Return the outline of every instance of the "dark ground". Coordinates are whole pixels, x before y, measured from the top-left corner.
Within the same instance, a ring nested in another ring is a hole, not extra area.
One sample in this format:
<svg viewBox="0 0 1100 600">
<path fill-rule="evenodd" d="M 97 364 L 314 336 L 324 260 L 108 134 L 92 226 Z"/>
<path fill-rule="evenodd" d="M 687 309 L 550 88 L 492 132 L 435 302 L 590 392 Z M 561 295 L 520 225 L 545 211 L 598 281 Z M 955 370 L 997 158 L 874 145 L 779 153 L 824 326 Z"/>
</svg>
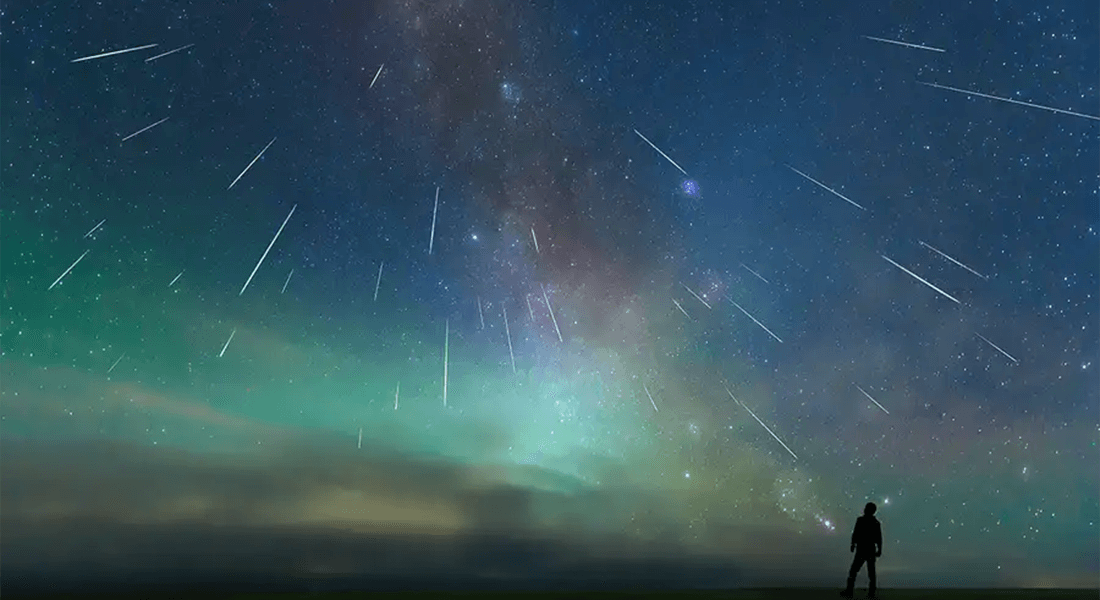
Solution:
<svg viewBox="0 0 1100 600">
<path fill-rule="evenodd" d="M 71 594 L 36 596 L 27 596 L 47 600 L 66 598 L 79 599 L 104 598 L 109 597 L 115 600 L 128 600 L 166 598 L 181 600 L 192 598 L 218 598 L 244 600 L 257 600 L 274 599 L 352 600 L 360 598 L 396 598 L 408 599 L 447 598 L 460 599 L 492 598 L 497 599 L 520 598 L 538 600 L 553 600 L 569 598 L 581 598 L 603 600 L 636 598 L 646 599 L 740 600 L 839 599 L 839 589 L 788 588 L 714 591 L 606 592 L 450 592 L 428 591 L 388 592 L 353 592 L 266 594 L 231 593 L 221 594 L 205 592 L 193 594 L 184 594 L 168 592 L 102 596 L 94 594 Z M 1095 599 L 1100 597 L 1100 588 L 1069 590 L 1006 589 L 890 589 L 880 590 L 878 597 L 884 600 L 992 600 L 996 599 L 1045 600 Z M 866 598 L 866 589 L 857 589 L 854 599 Z"/>
</svg>

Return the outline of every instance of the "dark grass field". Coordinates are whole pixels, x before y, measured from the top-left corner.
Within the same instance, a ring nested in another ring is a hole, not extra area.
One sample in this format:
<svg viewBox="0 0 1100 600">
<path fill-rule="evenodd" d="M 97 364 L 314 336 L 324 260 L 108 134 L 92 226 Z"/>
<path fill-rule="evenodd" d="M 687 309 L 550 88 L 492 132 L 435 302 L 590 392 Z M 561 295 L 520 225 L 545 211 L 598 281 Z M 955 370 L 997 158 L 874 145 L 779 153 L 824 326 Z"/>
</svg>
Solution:
<svg viewBox="0 0 1100 600">
<path fill-rule="evenodd" d="M 839 588 L 788 588 L 784 589 L 757 589 L 714 591 L 676 591 L 642 592 L 638 591 L 515 592 L 500 591 L 484 592 L 469 591 L 455 592 L 436 591 L 368 592 L 267 593 L 253 594 L 236 592 L 222 594 L 206 592 L 192 594 L 167 591 L 119 595 L 71 594 L 27 596 L 44 600 L 110 598 L 118 600 L 154 600 L 160 598 L 179 600 L 210 598 L 246 600 L 290 600 L 295 599 L 332 600 L 353 600 L 361 598 L 398 599 L 511 599 L 550 600 L 577 598 L 600 600 L 630 599 L 739 600 L 795 600 L 840 599 Z M 1100 587 L 1094 589 L 1041 590 L 1037 589 L 881 589 L 876 597 L 884 600 L 993 600 L 997 599 L 1044 600 L 1097 599 L 1100 595 Z M 853 597 L 859 599 L 867 598 L 866 589 L 857 589 Z"/>
</svg>

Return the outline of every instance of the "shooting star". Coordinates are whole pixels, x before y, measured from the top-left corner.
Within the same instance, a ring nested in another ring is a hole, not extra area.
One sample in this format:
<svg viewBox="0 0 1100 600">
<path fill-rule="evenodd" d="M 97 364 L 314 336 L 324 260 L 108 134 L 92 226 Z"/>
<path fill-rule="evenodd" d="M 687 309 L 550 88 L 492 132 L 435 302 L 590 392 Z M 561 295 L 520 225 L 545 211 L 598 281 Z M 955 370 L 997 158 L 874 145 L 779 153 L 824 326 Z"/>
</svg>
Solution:
<svg viewBox="0 0 1100 600">
<path fill-rule="evenodd" d="M 372 89 L 375 83 L 378 79 L 382 71 L 384 64 L 383 62 L 376 73 L 376 74 L 372 80 L 368 89 Z"/>
<path fill-rule="evenodd" d="M 375 302 L 377 301 L 380 285 L 380 280 L 383 272 L 384 260 L 380 264 L 378 273 L 377 277 L 376 286 L 374 293 L 373 301 Z"/>
<path fill-rule="evenodd" d="M 1100 116 L 1096 116 L 1067 110 L 1050 107 L 1033 103 L 966 90 L 937 84 L 918 81 L 917 83 L 932 87 L 984 98 L 1041 109 L 1056 113 L 1079 117 L 1093 120 L 1100 121 Z"/>
<path fill-rule="evenodd" d="M 979 273 L 973 269 L 950 256 L 922 241 L 918 243 L 935 252 L 950 261 L 976 275 L 983 279 L 988 280 L 988 277 Z"/>
<path fill-rule="evenodd" d="M 506 330 L 506 334 L 511 361 L 512 369 L 514 374 L 516 373 L 516 369 L 513 348 L 510 336 L 510 330 L 509 328 L 506 310 L 506 306 L 502 305 L 503 317 Z"/>
<path fill-rule="evenodd" d="M 400 381 L 398 381 L 397 384 L 395 393 L 395 397 L 394 410 L 398 410 L 399 399 L 400 387 Z"/>
<path fill-rule="evenodd" d="M 530 294 L 526 294 L 526 302 L 529 309 L 529 315 L 532 322 L 533 324 L 535 320 L 535 318 L 533 312 L 533 310 L 530 299 Z"/>
<path fill-rule="evenodd" d="M 559 338 L 559 342 L 563 342 L 563 339 L 551 305 L 548 299 L 548 297 L 545 286 L 543 283 L 542 288 L 544 299 L 546 304 L 556 331 Z"/>
<path fill-rule="evenodd" d="M 170 118 L 166 117 L 160 120 L 137 131 L 127 136 L 121 140 L 122 143 L 164 122 Z"/>
<path fill-rule="evenodd" d="M 1011 360 L 1015 363 L 1019 364 L 1019 361 L 992 342 L 983 336 L 979 333 L 976 333 L 976 335 L 988 344 L 998 351 Z"/>
<path fill-rule="evenodd" d="M 681 172 L 686 176 L 688 174 L 681 167 L 659 148 L 651 142 L 643 135 L 636 129 L 633 129 L 635 133 L 660 154 Z"/>
<path fill-rule="evenodd" d="M 284 294 L 286 289 L 293 274 L 294 270 L 293 267 L 288 274 L 280 293 Z"/>
<path fill-rule="evenodd" d="M 254 164 L 256 162 L 257 162 L 262 155 L 272 145 L 276 138 L 273 138 L 245 168 L 233 181 L 227 189 L 227 191 L 232 189 L 232 188 Z"/>
<path fill-rule="evenodd" d="M 49 286 L 48 291 L 54 288 L 81 260 L 87 255 L 90 250 L 86 250 L 71 266 L 63 273 Z"/>
<path fill-rule="evenodd" d="M 946 52 L 946 50 L 929 46 L 922 45 L 887 39 L 864 35 L 863 37 L 870 40 L 898 45 L 918 49 L 933 51 L 942 53 Z"/>
<path fill-rule="evenodd" d="M 359 427 L 358 434 L 358 436 L 357 449 L 361 449 L 362 441 L 362 437 L 363 431 L 362 427 Z"/>
<path fill-rule="evenodd" d="M 831 188 L 825 185 L 808 175 L 789 165 L 787 165 L 791 170 L 829 192 L 862 210 L 866 210 L 867 209 L 855 202 Z"/>
<path fill-rule="evenodd" d="M 180 278 L 184 272 L 182 269 L 181 272 L 169 283 L 168 287 L 171 288 Z"/>
<path fill-rule="evenodd" d="M 447 404 L 448 371 L 449 357 L 449 318 L 446 322 L 445 338 L 444 361 L 443 384 L 443 404 L 446 408 Z"/>
<path fill-rule="evenodd" d="M 124 358 L 125 354 L 124 352 L 112 365 L 106 374 L 110 374 L 119 363 L 123 358 Z"/>
<path fill-rule="evenodd" d="M 92 235 L 96 231 L 105 223 L 106 219 L 104 217 L 99 223 L 86 233 L 83 237 L 85 239 Z"/>
<path fill-rule="evenodd" d="M 685 289 L 690 293 L 698 300 L 709 309 L 712 309 L 711 305 L 710 305 L 701 297 L 685 284 L 682 284 Z"/>
<path fill-rule="evenodd" d="M 686 317 L 690 319 L 691 318 L 686 311 L 678 301 L 674 298 L 672 298 L 672 300 L 675 305 L 685 316 Z"/>
<path fill-rule="evenodd" d="M 435 196 L 435 202 L 433 210 L 433 218 L 432 223 L 429 250 L 429 254 L 432 254 L 433 249 L 434 245 L 434 234 L 436 226 L 436 222 L 439 196 L 440 189 L 437 185 L 437 190 Z"/>
<path fill-rule="evenodd" d="M 235 334 L 236 329 L 234 328 L 218 356 L 221 358 L 224 354 L 226 350 L 231 342 Z"/>
<path fill-rule="evenodd" d="M 868 393 L 860 386 L 857 383 L 856 386 L 861 392 L 865 396 L 881 409 L 887 414 L 890 413 Z"/>
<path fill-rule="evenodd" d="M 762 281 L 770 285 L 770 281 L 769 281 L 763 277 L 758 273 L 743 263 L 740 265 Z"/>
<path fill-rule="evenodd" d="M 727 393 L 753 417 L 774 439 L 778 442 L 796 459 L 798 458 L 792 450 L 769 428 L 745 405 L 738 400 L 727 387 L 726 389 Z"/>
<path fill-rule="evenodd" d="M 927 281 L 899 264 L 884 255 L 880 255 L 889 262 L 903 271 L 954 302 L 961 305 L 960 301 Z"/>
<path fill-rule="evenodd" d="M 71 63 L 75 63 L 121 54 L 155 47 L 159 44 L 151 44 L 142 46 L 107 52 L 99 54 L 84 57 L 72 60 Z"/>
<path fill-rule="evenodd" d="M 643 389 L 644 389 L 654 408 L 656 412 L 660 412 L 659 411 L 649 390 L 644 381 L 643 382 Z"/>
<path fill-rule="evenodd" d="M 292 215 L 296 208 L 296 204 L 295 204 L 278 230 L 267 248 L 263 254 L 239 293 L 240 297 L 244 292 L 262 263 L 266 257 Z"/>
<path fill-rule="evenodd" d="M 533 225 L 531 228 L 531 232 L 534 243 L 535 250 L 538 255 L 540 252 L 538 243 L 534 228 L 533 229 Z"/>
<path fill-rule="evenodd" d="M 196 44 L 192 43 L 154 56 L 146 59 L 145 60 L 146 63 L 190 48 Z"/>
<path fill-rule="evenodd" d="M 731 299 L 731 303 L 747 316 L 779 342 L 782 343 L 782 340 L 754 317 L 744 309 L 738 304 Z"/>
<path fill-rule="evenodd" d="M 483 312 L 482 307 L 479 296 L 477 296 L 477 302 L 480 324 L 480 328 L 483 330 L 485 326 Z"/>
</svg>

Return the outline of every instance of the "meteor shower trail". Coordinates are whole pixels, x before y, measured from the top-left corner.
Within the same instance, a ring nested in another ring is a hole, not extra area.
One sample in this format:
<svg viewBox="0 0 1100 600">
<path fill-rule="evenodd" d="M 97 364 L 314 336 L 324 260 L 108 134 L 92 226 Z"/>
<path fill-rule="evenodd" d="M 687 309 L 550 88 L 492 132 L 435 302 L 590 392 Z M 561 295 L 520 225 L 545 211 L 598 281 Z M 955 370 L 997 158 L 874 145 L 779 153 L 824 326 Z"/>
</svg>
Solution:
<svg viewBox="0 0 1100 600">
<path fill-rule="evenodd" d="M 651 142 L 643 135 L 636 129 L 633 131 L 655 150 L 659 153 L 682 173 L 686 176 L 687 175 L 686 171 L 682 168 L 666 154 L 659 148 Z"/>
<path fill-rule="evenodd" d="M 918 242 L 930 250 L 938 254 L 944 258 L 983 279 L 988 280 L 988 277 L 978 272 L 952 257 L 941 251 L 922 241 Z"/>
<path fill-rule="evenodd" d="M 956 92 L 971 96 L 984 98 L 1044 110 L 1055 113 L 1079 117 L 1091 120 L 1100 121 L 1100 116 L 1091 115 L 1037 104 L 978 92 L 931 83 L 918 81 L 919 84 L 927 86 Z"/>
<path fill-rule="evenodd" d="M 884 586 L 1010 588 L 1096 586 L 1100 524 L 1100 386 L 1100 0 L 965 3 L 897 1 L 841 2 L 466 0 L 120 2 L 0 0 L 0 526 L 15 523 L 0 547 L 1 580 L 85 589 L 144 581 L 178 590 L 195 582 L 327 587 L 415 580 L 429 587 L 574 587 L 673 587 L 831 585 L 847 534 L 866 501 L 877 502 L 889 548 Z"/>
<path fill-rule="evenodd" d="M 960 301 L 911 271 L 887 257 L 883 255 L 882 257 L 896 267 L 942 295 L 956 303 L 960 303 Z"/>
<path fill-rule="evenodd" d="M 159 44 L 149 44 L 147 45 L 106 52 L 99 54 L 88 56 L 72 60 L 71 63 L 76 63 L 96 59 L 132 52 L 155 47 Z"/>
<path fill-rule="evenodd" d="M 274 142 L 277 138 L 273 138 L 254 158 L 231 183 L 227 189 L 227 190 L 231 190 L 236 184 L 262 156 L 266 151 Z"/>
<path fill-rule="evenodd" d="M 732 395 L 734 394 L 727 388 L 726 390 L 729 395 L 741 406 L 780 444 L 796 459 L 798 458 L 796 454 L 766 425 L 756 416 L 754 412 Z"/>
<path fill-rule="evenodd" d="M 909 43 L 901 41 L 864 35 L 865 38 L 870 40 L 887 43 L 912 48 L 926 50 L 943 53 L 947 50 L 918 44 Z"/>
<path fill-rule="evenodd" d="M 146 63 L 156 60 L 163 57 L 171 55 L 176 53 L 190 48 L 196 44 L 192 43 L 154 56 L 146 59 L 145 60 Z"/>
<path fill-rule="evenodd" d="M 294 205 L 284 221 L 274 236 L 262 255 L 240 291 L 239 296 L 242 295 L 255 275 L 264 260 L 280 235 L 293 214 L 297 205 Z"/>
<path fill-rule="evenodd" d="M 791 170 L 823 189 L 844 200 L 854 206 L 862 210 L 867 210 L 863 206 L 853 201 L 847 197 L 813 178 L 799 170 L 789 165 L 786 166 Z"/>
</svg>

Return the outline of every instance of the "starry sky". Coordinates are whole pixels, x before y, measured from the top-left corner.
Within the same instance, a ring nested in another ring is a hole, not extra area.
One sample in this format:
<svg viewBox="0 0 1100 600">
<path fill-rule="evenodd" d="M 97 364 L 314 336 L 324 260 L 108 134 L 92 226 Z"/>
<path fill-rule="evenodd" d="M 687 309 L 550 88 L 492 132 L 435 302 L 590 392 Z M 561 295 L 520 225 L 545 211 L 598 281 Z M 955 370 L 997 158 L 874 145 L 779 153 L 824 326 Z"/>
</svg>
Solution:
<svg viewBox="0 0 1100 600">
<path fill-rule="evenodd" d="M 879 586 L 1092 586 L 1100 573 L 1100 341 L 1097 291 L 1100 287 L 1100 7 L 1090 2 L 649 2 L 398 0 L 367 2 L 94 3 L 6 2 L 0 14 L 0 126 L 2 130 L 0 433 L 5 574 L 53 575 L 51 583 L 99 578 L 250 577 L 454 580 L 545 586 L 576 580 L 685 586 L 842 585 L 849 561 L 848 535 L 866 500 L 877 502 L 885 536 Z"/>
</svg>

